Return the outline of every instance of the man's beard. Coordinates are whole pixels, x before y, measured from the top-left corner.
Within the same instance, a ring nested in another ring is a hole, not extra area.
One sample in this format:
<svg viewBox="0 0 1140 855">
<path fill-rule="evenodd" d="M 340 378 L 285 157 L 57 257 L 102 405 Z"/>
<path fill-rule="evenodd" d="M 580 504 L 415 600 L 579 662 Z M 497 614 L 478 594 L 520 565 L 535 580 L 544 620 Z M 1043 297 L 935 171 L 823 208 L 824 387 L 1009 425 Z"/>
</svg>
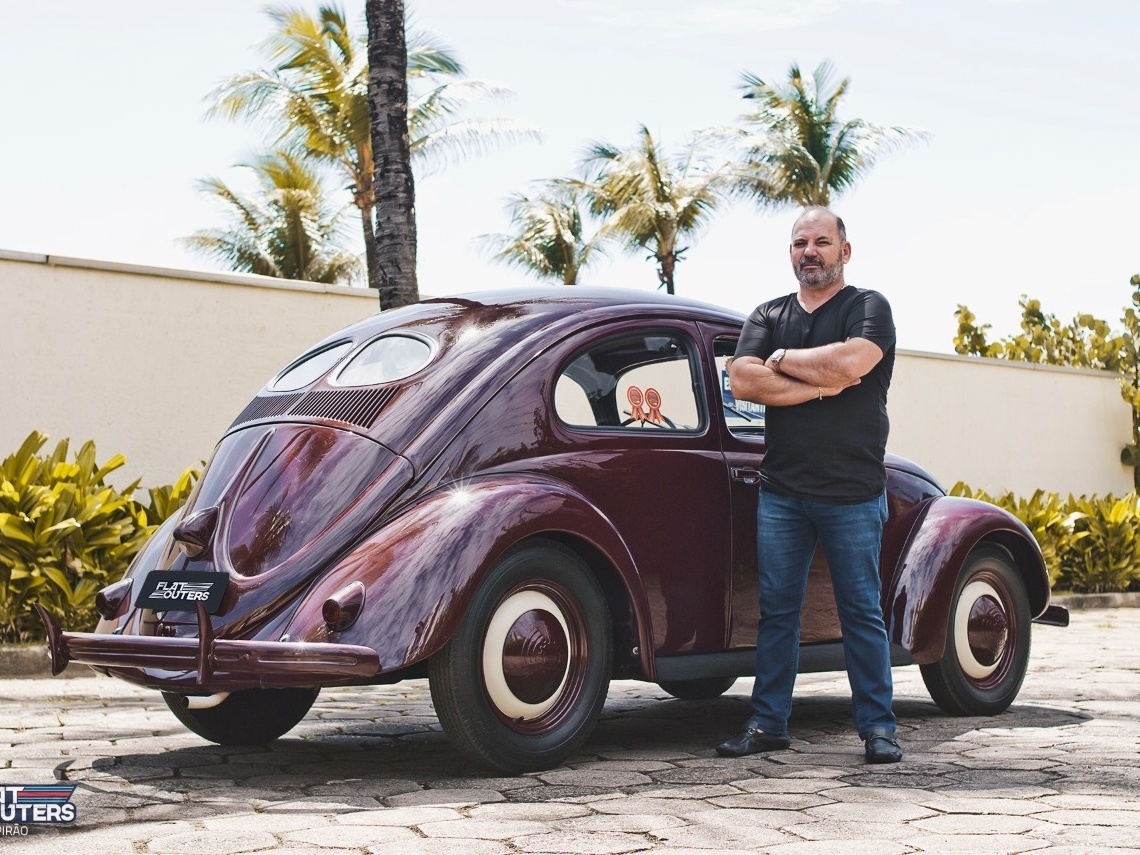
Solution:
<svg viewBox="0 0 1140 855">
<path fill-rule="evenodd" d="M 797 278 L 801 285 L 811 289 L 822 290 L 838 282 L 843 272 L 843 264 L 840 260 L 831 265 L 822 264 L 818 267 L 814 266 L 805 268 L 802 261 L 795 271 Z"/>
</svg>

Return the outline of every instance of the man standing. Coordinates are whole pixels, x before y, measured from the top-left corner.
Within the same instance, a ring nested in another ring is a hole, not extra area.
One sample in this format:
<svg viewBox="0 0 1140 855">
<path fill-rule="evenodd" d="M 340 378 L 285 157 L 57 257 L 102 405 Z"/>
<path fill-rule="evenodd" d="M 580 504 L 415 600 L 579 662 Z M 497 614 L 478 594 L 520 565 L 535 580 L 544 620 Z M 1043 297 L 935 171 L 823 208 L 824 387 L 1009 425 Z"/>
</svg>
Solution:
<svg viewBox="0 0 1140 855">
<path fill-rule="evenodd" d="M 790 254 L 800 291 L 759 305 L 747 321 L 728 372 L 734 397 L 766 405 L 766 454 L 762 463 L 758 523 L 760 614 L 752 714 L 743 732 L 715 747 L 720 756 L 740 756 L 789 747 L 787 727 L 798 664 L 800 620 L 809 569 L 817 543 L 822 545 L 830 570 L 840 622 L 855 721 L 869 763 L 894 763 L 903 757 L 895 735 L 889 649 L 880 601 L 879 559 L 882 528 L 887 516 L 884 458 L 888 429 L 886 401 L 895 356 L 895 332 L 889 304 L 881 294 L 845 285 L 843 269 L 852 252 L 842 220 L 825 207 L 808 207 L 794 224 Z"/>
</svg>

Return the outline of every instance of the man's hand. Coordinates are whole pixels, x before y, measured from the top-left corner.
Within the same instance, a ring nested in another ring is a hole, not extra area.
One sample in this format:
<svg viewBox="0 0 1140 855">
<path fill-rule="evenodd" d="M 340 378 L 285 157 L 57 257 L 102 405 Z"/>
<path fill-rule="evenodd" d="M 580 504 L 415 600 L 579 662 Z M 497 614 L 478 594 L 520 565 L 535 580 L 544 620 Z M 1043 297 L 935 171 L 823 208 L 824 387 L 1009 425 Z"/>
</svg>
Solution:
<svg viewBox="0 0 1140 855">
<path fill-rule="evenodd" d="M 753 356 L 744 356 L 732 360 L 728 366 L 731 392 L 736 399 L 760 404 L 778 406 L 789 406 L 836 395 L 845 389 L 860 382 L 858 378 L 824 384 L 812 383 L 795 378 L 782 371 L 775 371 L 766 365 L 765 361 Z"/>
<path fill-rule="evenodd" d="M 841 390 L 852 385 L 872 370 L 883 357 L 883 352 L 876 344 L 864 338 L 852 338 L 840 343 L 835 343 L 813 348 L 787 350 L 778 367 L 780 373 L 820 387 L 837 387 Z"/>
</svg>

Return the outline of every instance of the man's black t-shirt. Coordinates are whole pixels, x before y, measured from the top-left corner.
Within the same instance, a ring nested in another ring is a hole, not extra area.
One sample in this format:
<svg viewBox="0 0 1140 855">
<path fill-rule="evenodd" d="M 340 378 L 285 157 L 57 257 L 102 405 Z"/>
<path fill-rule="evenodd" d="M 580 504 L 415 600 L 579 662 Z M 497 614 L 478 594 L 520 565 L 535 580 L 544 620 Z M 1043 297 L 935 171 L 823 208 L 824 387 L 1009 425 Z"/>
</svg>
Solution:
<svg viewBox="0 0 1140 855">
<path fill-rule="evenodd" d="M 884 456 L 889 427 L 886 402 L 895 356 L 895 329 L 888 301 L 878 292 L 846 286 L 811 314 L 803 309 L 795 293 L 759 305 L 748 318 L 736 350 L 736 356 L 755 356 L 765 360 L 776 350 L 810 348 L 854 338 L 868 339 L 883 351 L 884 357 L 860 382 L 836 395 L 794 406 L 767 406 L 765 416 L 766 453 L 761 466 L 761 487 L 783 495 L 836 503 L 853 503 L 871 500 L 885 488 Z"/>
</svg>

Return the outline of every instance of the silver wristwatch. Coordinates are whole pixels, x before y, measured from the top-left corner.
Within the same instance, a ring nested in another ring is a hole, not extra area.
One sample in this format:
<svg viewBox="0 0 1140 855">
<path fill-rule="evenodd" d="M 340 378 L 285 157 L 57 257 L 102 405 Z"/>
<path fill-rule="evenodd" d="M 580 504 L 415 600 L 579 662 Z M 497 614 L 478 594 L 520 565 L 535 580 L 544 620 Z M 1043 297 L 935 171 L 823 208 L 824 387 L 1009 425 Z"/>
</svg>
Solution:
<svg viewBox="0 0 1140 855">
<path fill-rule="evenodd" d="M 784 358 L 787 352 L 786 348 L 780 348 L 773 352 L 766 362 L 765 365 L 775 371 L 779 372 L 779 367 L 780 363 Z"/>
</svg>

